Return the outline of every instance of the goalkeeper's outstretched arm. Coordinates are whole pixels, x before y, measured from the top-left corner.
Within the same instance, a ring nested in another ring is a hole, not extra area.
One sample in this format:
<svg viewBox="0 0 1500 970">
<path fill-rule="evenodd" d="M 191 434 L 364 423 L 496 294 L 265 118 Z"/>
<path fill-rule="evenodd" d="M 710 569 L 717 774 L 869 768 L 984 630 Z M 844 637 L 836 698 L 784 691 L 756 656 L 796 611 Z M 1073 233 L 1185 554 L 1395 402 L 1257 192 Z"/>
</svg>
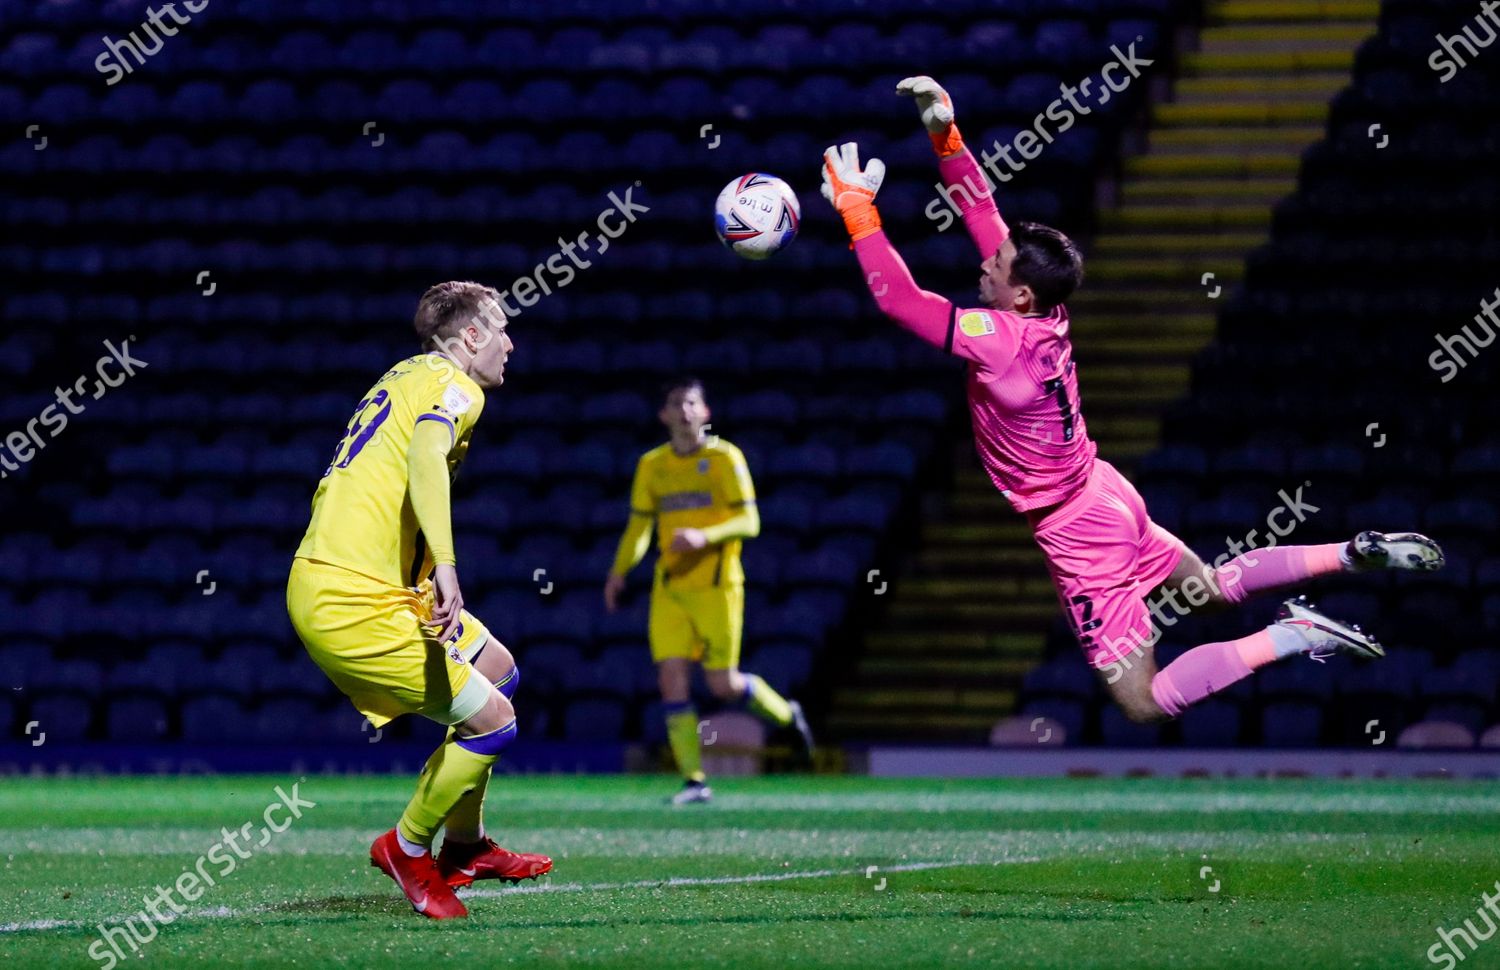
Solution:
<svg viewBox="0 0 1500 970">
<path fill-rule="evenodd" d="M 872 159 L 861 170 L 856 143 L 847 144 L 825 150 L 822 192 L 843 218 L 868 286 L 880 309 L 900 325 L 934 346 L 949 350 L 953 305 L 942 296 L 918 287 L 908 268 L 884 234 L 874 200 L 884 176 L 885 166 L 879 159 Z"/>
<path fill-rule="evenodd" d="M 939 160 L 939 166 L 946 197 L 957 204 L 966 227 L 982 259 L 988 259 L 996 253 L 1009 235 L 1009 230 L 999 212 L 986 178 L 974 156 L 965 146 L 956 123 L 951 98 L 935 80 L 926 76 L 904 78 L 897 86 L 896 93 L 914 98 Z"/>
</svg>

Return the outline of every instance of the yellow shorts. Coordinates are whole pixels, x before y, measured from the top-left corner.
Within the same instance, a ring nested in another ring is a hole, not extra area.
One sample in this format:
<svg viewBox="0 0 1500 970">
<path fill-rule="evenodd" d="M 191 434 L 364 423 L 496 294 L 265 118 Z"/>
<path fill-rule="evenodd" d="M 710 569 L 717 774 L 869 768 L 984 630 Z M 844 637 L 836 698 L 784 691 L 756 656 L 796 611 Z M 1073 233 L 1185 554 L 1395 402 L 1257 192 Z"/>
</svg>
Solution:
<svg viewBox="0 0 1500 970">
<path fill-rule="evenodd" d="M 488 701 L 493 686 L 468 663 L 490 637 L 484 626 L 465 610 L 460 616 L 460 632 L 445 645 L 424 627 L 430 617 L 432 601 L 430 582 L 418 589 L 392 586 L 338 566 L 297 557 L 288 580 L 287 601 L 290 620 L 312 659 L 376 728 L 403 714 L 416 713 L 450 725 L 472 718 Z"/>
<path fill-rule="evenodd" d="M 677 590 L 658 584 L 653 589 L 650 606 L 648 628 L 653 661 L 658 663 L 668 658 L 682 658 L 701 663 L 706 670 L 738 668 L 743 630 L 744 587 L 739 585 Z"/>
</svg>

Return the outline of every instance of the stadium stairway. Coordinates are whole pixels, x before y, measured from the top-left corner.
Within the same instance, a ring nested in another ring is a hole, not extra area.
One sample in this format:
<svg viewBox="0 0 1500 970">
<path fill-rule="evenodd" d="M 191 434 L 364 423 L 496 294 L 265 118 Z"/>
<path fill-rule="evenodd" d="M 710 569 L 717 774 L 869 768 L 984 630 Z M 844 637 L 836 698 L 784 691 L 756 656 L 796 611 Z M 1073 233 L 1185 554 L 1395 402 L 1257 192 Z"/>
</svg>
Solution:
<svg viewBox="0 0 1500 970">
<path fill-rule="evenodd" d="M 1189 389 L 1192 358 L 1214 337 L 1216 303 L 1242 278 L 1246 256 L 1267 238 L 1274 204 L 1294 190 L 1301 152 L 1322 136 L 1331 100 L 1348 83 L 1357 47 L 1376 30 L 1379 0 L 1210 0 L 1196 49 L 1182 54 L 1171 100 L 1154 106 L 1140 151 L 1125 159 L 1113 206 L 1100 213 L 1100 233 L 1088 248 L 1087 283 L 1070 304 L 1087 424 L 1103 455 L 1126 471 L 1158 444 L 1161 413 Z M 855 678 L 835 695 L 828 722 L 832 731 L 846 738 L 984 742 L 995 722 L 1014 711 L 1024 673 L 1044 661 L 1049 630 L 1059 619 L 1056 597 L 1028 529 L 992 486 L 966 440 L 958 449 L 951 491 L 929 499 L 942 513 L 925 528 L 917 558 L 892 588 L 888 610 L 866 635 Z"/>
</svg>

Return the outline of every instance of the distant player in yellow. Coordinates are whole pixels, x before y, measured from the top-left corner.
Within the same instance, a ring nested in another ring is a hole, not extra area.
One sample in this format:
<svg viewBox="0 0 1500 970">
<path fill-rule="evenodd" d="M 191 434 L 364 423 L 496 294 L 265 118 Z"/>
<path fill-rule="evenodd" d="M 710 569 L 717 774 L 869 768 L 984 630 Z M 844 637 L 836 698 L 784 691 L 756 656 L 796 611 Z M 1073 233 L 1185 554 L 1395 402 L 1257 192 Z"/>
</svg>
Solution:
<svg viewBox="0 0 1500 970">
<path fill-rule="evenodd" d="M 500 386 L 512 344 L 495 290 L 473 282 L 447 282 L 428 289 L 419 303 L 413 323 L 424 352 L 394 365 L 361 400 L 314 496 L 311 523 L 295 557 L 288 584 L 288 610 L 294 627 L 312 658 L 376 728 L 403 714 L 417 713 L 453 727 L 422 771 L 415 793 L 396 827 L 375 840 L 370 860 L 395 880 L 417 912 L 435 919 L 468 914 L 453 890 L 481 878 L 517 879 L 537 876 L 553 867 L 547 856 L 508 852 L 486 837 L 481 816 L 483 798 L 496 756 L 517 734 L 511 699 L 519 678 L 513 657 L 462 605 L 450 516 L 450 486 L 484 406 L 484 389 Z M 434 860 L 430 849 L 438 830 L 447 825 L 442 854 Z"/>
<path fill-rule="evenodd" d="M 759 535 L 760 524 L 753 484 L 742 452 L 724 439 L 704 434 L 711 417 L 701 381 L 686 377 L 667 386 L 659 418 L 669 431 L 671 440 L 640 457 L 632 484 L 630 518 L 603 592 L 608 611 L 616 611 L 627 573 L 647 555 L 654 521 L 661 555 L 655 571 L 649 618 L 649 638 L 665 709 L 669 743 L 685 782 L 672 801 L 677 805 L 709 801 L 712 794 L 702 770 L 698 715 L 691 701 L 692 664 L 701 664 L 711 691 L 721 700 L 741 704 L 774 726 L 794 728 L 810 753 L 814 741 L 799 703 L 785 699 L 758 676 L 738 670 L 743 625 L 744 577 L 741 561 L 742 542 Z"/>
</svg>

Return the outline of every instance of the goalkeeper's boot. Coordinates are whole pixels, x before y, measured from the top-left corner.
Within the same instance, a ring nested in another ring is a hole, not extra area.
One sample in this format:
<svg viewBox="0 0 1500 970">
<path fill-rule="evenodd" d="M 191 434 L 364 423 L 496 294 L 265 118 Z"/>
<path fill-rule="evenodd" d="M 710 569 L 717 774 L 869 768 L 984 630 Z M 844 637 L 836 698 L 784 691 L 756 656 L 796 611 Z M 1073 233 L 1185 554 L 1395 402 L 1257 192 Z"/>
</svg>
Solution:
<svg viewBox="0 0 1500 970">
<path fill-rule="evenodd" d="M 455 889 L 467 886 L 479 879 L 498 879 L 516 884 L 524 879 L 534 879 L 554 868 L 552 858 L 541 854 L 512 852 L 498 845 L 489 837 L 473 843 L 460 843 L 445 841 L 437 861 L 439 871 L 449 886 Z"/>
<path fill-rule="evenodd" d="M 1384 648 L 1371 636 L 1363 632 L 1357 624 L 1351 625 L 1333 619 L 1320 612 L 1303 595 L 1283 602 L 1277 613 L 1276 625 L 1294 632 L 1303 638 L 1307 645 L 1307 655 L 1318 662 L 1326 662 L 1327 658 L 1339 653 L 1345 653 L 1366 660 L 1376 659 L 1385 656 Z"/>
<path fill-rule="evenodd" d="M 392 829 L 376 839 L 371 848 L 371 864 L 384 872 L 397 883 L 416 912 L 433 919 L 446 919 L 468 916 L 467 909 L 440 874 L 436 863 L 430 853 L 417 857 L 408 856 L 399 845 L 396 829 Z"/>
<path fill-rule="evenodd" d="M 1355 571 L 1370 571 L 1384 569 L 1435 571 L 1442 568 L 1445 563 L 1444 555 L 1437 543 L 1425 536 L 1415 533 L 1383 533 L 1375 531 L 1365 531 L 1356 536 L 1346 547 L 1345 556 Z"/>
</svg>

